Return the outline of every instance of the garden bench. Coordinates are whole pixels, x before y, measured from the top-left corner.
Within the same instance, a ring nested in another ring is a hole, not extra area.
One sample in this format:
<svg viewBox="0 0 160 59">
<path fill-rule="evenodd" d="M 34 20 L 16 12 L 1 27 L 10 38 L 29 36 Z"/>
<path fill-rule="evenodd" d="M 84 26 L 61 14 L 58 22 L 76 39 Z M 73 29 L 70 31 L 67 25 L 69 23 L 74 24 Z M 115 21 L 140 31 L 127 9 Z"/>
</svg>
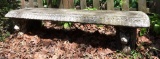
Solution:
<svg viewBox="0 0 160 59">
<path fill-rule="evenodd" d="M 134 49 L 136 44 L 137 28 L 148 27 L 150 26 L 150 21 L 148 16 L 144 13 L 140 11 L 117 11 L 101 10 L 96 10 L 92 11 L 84 10 L 65 9 L 61 9 L 45 8 L 27 8 L 25 9 L 13 10 L 9 12 L 4 16 L 7 17 L 11 19 L 30 20 L 28 19 L 37 20 L 48 20 L 57 21 L 72 22 L 85 23 L 100 24 L 107 25 L 118 26 L 120 29 L 124 29 L 122 30 L 119 30 L 126 33 L 124 34 L 119 34 L 121 41 L 124 42 L 123 45 L 130 46 L 128 47 L 123 47 L 122 49 L 126 48 L 130 49 L 131 46 L 131 49 Z M 129 32 L 129 38 L 126 37 Z M 128 28 L 126 29 L 125 29 L 122 28 Z M 124 40 L 127 39 L 128 41 Z"/>
</svg>

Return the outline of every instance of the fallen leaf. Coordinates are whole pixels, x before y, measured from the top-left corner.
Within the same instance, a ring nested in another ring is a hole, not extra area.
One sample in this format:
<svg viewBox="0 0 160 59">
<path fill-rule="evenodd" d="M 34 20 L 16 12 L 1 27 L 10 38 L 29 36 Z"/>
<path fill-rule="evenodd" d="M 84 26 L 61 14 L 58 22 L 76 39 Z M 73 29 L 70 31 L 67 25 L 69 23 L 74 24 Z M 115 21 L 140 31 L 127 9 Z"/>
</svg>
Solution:
<svg viewBox="0 0 160 59">
<path fill-rule="evenodd" d="M 46 59 L 47 55 L 45 53 L 39 52 L 35 52 L 34 57 L 34 59 Z"/>
<path fill-rule="evenodd" d="M 140 36 L 142 37 L 138 37 L 138 42 L 143 43 L 148 43 L 148 44 L 152 43 L 149 38 L 148 38 L 145 36 Z"/>
</svg>

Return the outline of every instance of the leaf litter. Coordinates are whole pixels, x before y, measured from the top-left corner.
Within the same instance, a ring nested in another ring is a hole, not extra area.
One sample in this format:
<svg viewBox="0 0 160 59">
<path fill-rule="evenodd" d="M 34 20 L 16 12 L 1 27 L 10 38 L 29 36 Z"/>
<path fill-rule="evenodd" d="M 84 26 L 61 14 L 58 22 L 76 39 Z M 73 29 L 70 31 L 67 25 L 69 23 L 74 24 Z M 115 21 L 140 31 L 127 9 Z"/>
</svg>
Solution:
<svg viewBox="0 0 160 59">
<path fill-rule="evenodd" d="M 53 26 L 57 28 L 50 28 L 53 27 L 49 22 L 47 25 L 48 27 L 42 29 L 35 32 L 30 32 L 22 34 L 16 34 L 18 33 L 13 34 L 9 37 L 3 42 L 0 42 L 0 59 L 121 59 L 119 58 L 128 59 L 130 58 L 134 55 L 124 55 L 123 53 L 119 53 L 116 51 L 119 51 L 121 47 L 119 39 L 117 37 L 115 29 L 113 26 L 104 26 L 104 25 L 100 27 L 95 26 L 95 24 L 81 24 L 77 23 L 73 24 L 75 26 L 67 30 L 65 30 L 60 27 L 56 26 Z M 150 57 L 153 58 L 158 58 L 160 51 L 152 47 L 157 47 L 155 48 L 160 49 L 159 43 L 157 42 L 160 42 L 160 38 L 149 38 L 145 36 L 141 36 L 143 37 L 138 37 L 137 44 L 138 48 L 137 49 L 135 49 L 145 56 L 146 57 L 142 57 L 145 58 L 149 57 L 145 52 L 152 54 Z M 150 47 L 147 46 L 147 47 L 144 45 L 149 45 Z M 157 40 L 152 40 L 155 39 Z M 152 43 L 155 42 L 157 43 Z M 141 44 L 144 43 L 143 45 Z"/>
</svg>

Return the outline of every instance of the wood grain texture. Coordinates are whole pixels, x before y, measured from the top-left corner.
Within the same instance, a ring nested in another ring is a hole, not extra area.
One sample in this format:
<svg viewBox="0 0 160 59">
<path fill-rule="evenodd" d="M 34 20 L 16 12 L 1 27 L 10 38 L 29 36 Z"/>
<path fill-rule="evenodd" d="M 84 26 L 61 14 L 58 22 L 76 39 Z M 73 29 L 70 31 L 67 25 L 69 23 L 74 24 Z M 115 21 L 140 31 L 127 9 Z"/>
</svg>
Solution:
<svg viewBox="0 0 160 59">
<path fill-rule="evenodd" d="M 37 0 L 38 6 L 38 8 L 43 8 L 43 1 L 41 0 Z"/>
<path fill-rule="evenodd" d="M 61 9 L 45 8 L 32 8 L 28 9 L 23 9 L 17 10 L 13 10 L 6 14 L 5 17 L 14 18 L 19 18 L 30 19 L 41 20 L 45 20 L 62 21 L 72 22 L 89 23 L 95 23 L 100 24 L 113 25 L 122 26 L 139 27 L 149 27 L 150 25 L 149 17 L 144 13 L 140 11 L 115 11 L 99 10 L 91 11 L 85 10 L 81 10 L 65 9 Z"/>
<path fill-rule="evenodd" d="M 122 10 L 125 11 L 129 11 L 129 0 L 122 0 Z"/>
<path fill-rule="evenodd" d="M 60 8 L 68 9 L 73 8 L 74 8 L 74 0 L 61 0 L 60 4 Z"/>
<path fill-rule="evenodd" d="M 21 8 L 25 8 L 25 0 L 21 0 Z"/>
<path fill-rule="evenodd" d="M 47 2 L 48 8 L 52 8 L 53 7 L 52 4 L 52 0 L 47 0 Z"/>
<path fill-rule="evenodd" d="M 107 0 L 107 10 L 114 10 L 114 0 Z"/>
<path fill-rule="evenodd" d="M 143 11 L 143 12 L 147 13 L 146 0 L 138 0 L 138 9 L 139 11 Z"/>
<path fill-rule="evenodd" d="M 33 5 L 34 0 L 29 0 L 29 8 L 34 8 L 34 3 Z"/>
<path fill-rule="evenodd" d="M 69 8 L 74 8 L 74 0 L 69 0 Z"/>
<path fill-rule="evenodd" d="M 63 4 L 64 4 L 63 0 L 60 0 L 60 3 L 59 8 L 64 8 Z"/>
<path fill-rule="evenodd" d="M 86 0 L 80 0 L 80 3 L 81 9 L 85 9 L 87 5 L 86 2 Z"/>
<path fill-rule="evenodd" d="M 62 0 L 63 2 L 63 8 L 68 9 L 69 9 L 69 0 Z"/>
<path fill-rule="evenodd" d="M 100 8 L 100 4 L 99 0 L 93 0 L 93 7 L 99 9 Z"/>
</svg>

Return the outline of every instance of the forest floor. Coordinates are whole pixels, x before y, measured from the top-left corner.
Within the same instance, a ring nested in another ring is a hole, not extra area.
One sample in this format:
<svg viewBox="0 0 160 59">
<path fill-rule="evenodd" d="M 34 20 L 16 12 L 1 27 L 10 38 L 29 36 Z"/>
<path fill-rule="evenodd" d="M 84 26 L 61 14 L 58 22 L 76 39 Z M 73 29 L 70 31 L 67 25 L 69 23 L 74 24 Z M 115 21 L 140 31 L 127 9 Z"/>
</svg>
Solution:
<svg viewBox="0 0 160 59">
<path fill-rule="evenodd" d="M 38 30 L 33 32 L 21 33 L 21 32 L 10 35 L 4 42 L 0 42 L 0 59 L 149 59 L 159 59 L 160 55 L 160 37 L 157 36 L 157 37 L 149 35 L 138 37 L 137 44 L 136 42 L 137 47 L 136 50 L 132 50 L 130 54 L 126 54 L 122 52 L 121 51 L 120 49 L 121 47 L 119 39 L 117 39 L 116 35 L 108 35 L 102 34 L 97 31 L 92 33 L 83 31 L 78 29 L 68 30 L 58 29 L 60 30 L 54 29 L 48 29 L 44 28 L 46 29 Z"/>
</svg>

